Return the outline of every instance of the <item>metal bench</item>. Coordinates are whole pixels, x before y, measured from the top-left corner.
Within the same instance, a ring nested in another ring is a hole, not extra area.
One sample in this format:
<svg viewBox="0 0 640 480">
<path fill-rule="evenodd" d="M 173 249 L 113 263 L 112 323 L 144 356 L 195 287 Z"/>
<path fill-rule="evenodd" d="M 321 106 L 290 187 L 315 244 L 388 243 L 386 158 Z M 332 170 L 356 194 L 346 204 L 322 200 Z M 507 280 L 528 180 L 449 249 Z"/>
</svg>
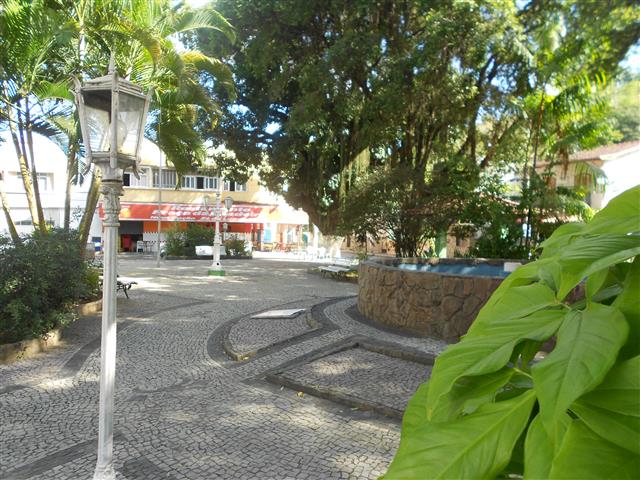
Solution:
<svg viewBox="0 0 640 480">
<path fill-rule="evenodd" d="M 334 276 L 344 276 L 353 269 L 334 265 L 326 266 L 319 267 L 320 272 L 324 277 L 328 273 Z"/>
<path fill-rule="evenodd" d="M 127 299 L 129 298 L 128 292 L 131 288 L 132 286 L 137 284 L 138 283 L 134 281 L 122 280 L 117 280 L 116 291 L 121 290 L 123 291 Z"/>
<path fill-rule="evenodd" d="M 116 294 L 118 290 L 119 291 L 123 291 L 127 299 L 129 298 L 128 292 L 132 287 L 133 285 L 137 285 L 137 281 L 128 280 L 117 278 L 116 289 Z M 102 274 L 99 278 L 99 284 L 102 289 L 103 283 L 103 277 Z"/>
</svg>

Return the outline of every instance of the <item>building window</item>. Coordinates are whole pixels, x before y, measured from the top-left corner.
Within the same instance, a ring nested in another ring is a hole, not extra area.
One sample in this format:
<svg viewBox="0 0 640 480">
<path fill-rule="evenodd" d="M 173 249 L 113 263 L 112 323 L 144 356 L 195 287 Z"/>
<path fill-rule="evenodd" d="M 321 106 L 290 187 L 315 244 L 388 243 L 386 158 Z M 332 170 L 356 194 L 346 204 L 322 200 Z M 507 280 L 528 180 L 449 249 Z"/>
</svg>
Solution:
<svg viewBox="0 0 640 480">
<path fill-rule="evenodd" d="M 53 174 L 43 173 L 38 173 L 37 175 L 38 187 L 41 192 L 52 191 L 53 189 Z"/>
<path fill-rule="evenodd" d="M 123 175 L 123 186 L 128 187 L 148 187 L 148 170 L 145 168 L 143 168 L 138 172 L 139 178 L 138 180 L 132 172 L 125 172 Z"/>
<path fill-rule="evenodd" d="M 176 179 L 176 174 L 175 170 L 170 170 L 162 169 L 162 188 L 175 188 L 177 182 Z M 153 173 L 153 187 L 158 188 L 158 174 L 159 170 L 154 168 Z"/>
<path fill-rule="evenodd" d="M 25 219 L 14 222 L 15 226 L 33 226 L 32 219 L 28 218 L 30 219 Z M 45 223 L 49 226 L 54 227 L 55 225 L 54 220 L 50 218 L 47 220 L 46 218 Z"/>
<path fill-rule="evenodd" d="M 204 177 L 204 189 L 207 190 L 217 190 L 218 188 L 218 181 L 217 177 Z"/>
<path fill-rule="evenodd" d="M 186 175 L 181 178 L 181 184 L 182 188 L 191 189 L 195 189 L 196 187 L 196 177 L 191 175 Z"/>
<path fill-rule="evenodd" d="M 225 180 L 224 183 L 224 187 L 223 187 L 225 191 L 240 192 L 245 192 L 246 190 L 246 184 L 243 184 L 237 183 L 233 181 Z"/>
<path fill-rule="evenodd" d="M 147 187 L 149 186 L 148 177 L 148 168 L 140 168 L 139 172 L 139 179 L 136 179 L 134 175 L 133 180 L 133 184 L 140 187 Z"/>
</svg>

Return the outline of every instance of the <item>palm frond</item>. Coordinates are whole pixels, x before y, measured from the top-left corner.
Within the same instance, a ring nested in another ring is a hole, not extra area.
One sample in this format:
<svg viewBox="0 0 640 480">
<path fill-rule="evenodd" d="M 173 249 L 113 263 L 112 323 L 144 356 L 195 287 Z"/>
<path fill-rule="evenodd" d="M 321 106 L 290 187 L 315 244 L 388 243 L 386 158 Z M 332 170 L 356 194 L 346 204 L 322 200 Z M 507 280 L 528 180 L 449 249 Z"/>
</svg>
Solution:
<svg viewBox="0 0 640 480">
<path fill-rule="evenodd" d="M 208 56 L 199 51 L 190 51 L 180 53 L 184 63 L 193 65 L 198 71 L 205 72 L 212 76 L 216 82 L 220 85 L 233 101 L 236 97 L 236 92 L 232 74 L 230 69 L 226 64 L 219 60 Z"/>
<path fill-rule="evenodd" d="M 201 29 L 209 29 L 216 30 L 222 33 L 231 43 L 235 43 L 236 36 L 233 28 L 229 22 L 218 12 L 214 9 L 210 7 L 204 7 L 199 9 L 189 10 L 185 10 L 178 13 L 175 21 L 171 27 L 171 33 L 181 33 Z"/>
<path fill-rule="evenodd" d="M 63 80 L 56 82 L 52 82 L 47 80 L 43 80 L 34 87 L 34 93 L 40 100 L 51 99 L 59 99 L 66 100 L 70 102 L 74 102 L 74 98 L 70 89 L 71 85 L 69 80 Z"/>
</svg>

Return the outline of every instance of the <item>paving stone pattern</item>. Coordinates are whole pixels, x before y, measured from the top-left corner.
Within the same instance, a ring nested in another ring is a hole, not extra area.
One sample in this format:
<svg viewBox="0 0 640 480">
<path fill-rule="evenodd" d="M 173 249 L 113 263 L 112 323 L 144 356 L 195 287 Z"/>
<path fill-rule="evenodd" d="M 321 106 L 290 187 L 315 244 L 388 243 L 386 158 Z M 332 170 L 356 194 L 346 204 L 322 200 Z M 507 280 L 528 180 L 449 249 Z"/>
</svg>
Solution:
<svg viewBox="0 0 640 480">
<path fill-rule="evenodd" d="M 302 314 L 294 318 L 286 319 L 246 318 L 241 320 L 231 327 L 228 338 L 233 352 L 239 355 L 246 355 L 255 353 L 259 350 L 275 344 L 282 341 L 302 334 L 312 330 L 306 315 Z"/>
<path fill-rule="evenodd" d="M 291 381 L 327 392 L 354 397 L 403 411 L 409 399 L 421 384 L 429 378 L 431 371 L 431 366 L 395 358 L 361 348 L 351 348 L 321 358 L 316 360 L 287 370 L 279 375 Z"/>
<path fill-rule="evenodd" d="M 383 475 L 399 443 L 400 423 L 375 414 L 352 412 L 346 407 L 310 396 L 298 397 L 295 391 L 277 388 L 261 380 L 265 373 L 306 354 L 346 340 L 355 334 L 369 336 L 434 354 L 442 350 L 443 342 L 386 333 L 354 320 L 344 312 L 355 304 L 356 286 L 307 273 L 308 264 L 262 260 L 225 262 L 227 277 L 207 277 L 208 261 L 167 261 L 157 270 L 154 259 L 119 258 L 119 273 L 137 280 L 128 300 L 119 294 L 119 322 L 116 382 L 114 460 L 119 479 L 367 479 Z M 26 361 L 0 366 L 0 479 L 90 479 L 94 470 L 97 433 L 100 319 L 96 317 L 77 322 L 67 332 L 66 345 Z M 343 295 L 352 295 L 325 307 L 321 313 L 337 328 L 318 330 L 246 362 L 232 362 L 212 352 L 212 334 L 239 319 L 269 308 L 308 308 Z"/>
</svg>

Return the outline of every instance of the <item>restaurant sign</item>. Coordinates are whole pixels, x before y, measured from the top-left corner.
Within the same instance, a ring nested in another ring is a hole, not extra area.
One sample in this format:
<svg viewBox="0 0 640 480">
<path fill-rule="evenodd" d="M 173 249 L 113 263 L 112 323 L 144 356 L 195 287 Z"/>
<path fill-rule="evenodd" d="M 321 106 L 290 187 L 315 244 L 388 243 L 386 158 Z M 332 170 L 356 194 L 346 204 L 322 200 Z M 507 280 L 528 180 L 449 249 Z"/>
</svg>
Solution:
<svg viewBox="0 0 640 480">
<path fill-rule="evenodd" d="M 194 222 L 216 222 L 216 206 L 206 207 L 202 205 L 188 204 L 146 204 L 122 202 L 119 220 L 152 220 Z M 220 209 L 222 214 L 221 221 L 232 223 L 259 223 L 269 221 L 269 215 L 276 207 L 250 205 L 251 204 L 234 204 L 229 211 L 222 205 Z M 103 211 L 102 204 L 100 204 L 99 213 L 102 219 Z"/>
</svg>

